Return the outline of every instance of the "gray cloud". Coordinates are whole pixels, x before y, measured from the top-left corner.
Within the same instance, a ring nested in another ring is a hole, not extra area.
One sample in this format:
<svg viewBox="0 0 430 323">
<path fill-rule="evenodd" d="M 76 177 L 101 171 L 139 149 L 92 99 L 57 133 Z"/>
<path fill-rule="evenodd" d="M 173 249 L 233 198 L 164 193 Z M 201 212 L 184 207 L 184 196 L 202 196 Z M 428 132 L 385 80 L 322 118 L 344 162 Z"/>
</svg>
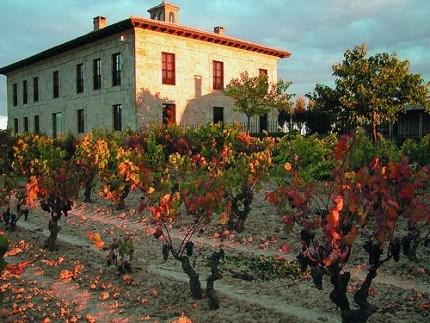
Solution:
<svg viewBox="0 0 430 323">
<path fill-rule="evenodd" d="M 428 17 L 430 10 L 430 0 L 374 0 L 360 1 L 338 0 L 273 0 L 269 1 L 253 0 L 203 0 L 197 1 L 171 0 L 181 7 L 181 23 L 187 25 L 210 31 L 215 25 L 224 25 L 229 35 L 292 51 L 293 57 L 280 61 L 279 68 L 279 77 L 293 81 L 291 90 L 299 96 L 312 91 L 316 83 L 333 84 L 331 67 L 333 63 L 341 61 L 345 50 L 361 43 L 367 43 L 370 53 L 383 52 L 396 52 L 400 58 L 410 60 L 412 72 L 421 73 L 426 82 L 430 80 L 430 62 L 428 58 L 430 50 L 430 23 Z M 35 1 L 13 0 L 2 0 L 2 9 L 0 13 L 0 37 L 1 41 L 0 66 L 6 65 L 88 32 L 92 30 L 92 16 L 106 15 L 110 24 L 133 15 L 147 17 L 147 9 L 161 2 L 156 0 L 145 1 L 137 0 L 69 0 L 57 1 L 41 0 Z M 5 78 L 0 76 L 0 115 L 6 114 Z"/>
</svg>

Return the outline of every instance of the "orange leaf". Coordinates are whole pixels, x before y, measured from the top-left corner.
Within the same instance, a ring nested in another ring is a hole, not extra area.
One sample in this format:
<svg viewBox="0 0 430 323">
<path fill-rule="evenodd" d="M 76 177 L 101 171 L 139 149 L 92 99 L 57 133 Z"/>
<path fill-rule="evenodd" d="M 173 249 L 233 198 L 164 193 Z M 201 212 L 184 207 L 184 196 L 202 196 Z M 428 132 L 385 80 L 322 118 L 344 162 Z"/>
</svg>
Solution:
<svg viewBox="0 0 430 323">
<path fill-rule="evenodd" d="M 333 198 L 333 201 L 335 204 L 337 211 L 341 211 L 343 208 L 344 204 L 343 197 L 339 195 L 338 195 Z"/>
<path fill-rule="evenodd" d="M 332 227 L 337 227 L 337 226 L 339 222 L 340 215 L 338 210 L 335 208 L 330 209 L 328 219 L 328 220 Z"/>
<path fill-rule="evenodd" d="M 97 232 L 88 232 L 87 235 L 89 239 L 93 242 L 94 246 L 98 249 L 103 249 L 105 245 L 105 243 L 102 239 L 99 233 Z"/>
<path fill-rule="evenodd" d="M 102 292 L 99 296 L 99 300 L 103 301 L 108 299 L 110 296 L 109 292 Z"/>
<path fill-rule="evenodd" d="M 64 281 L 70 281 L 73 277 L 74 279 L 74 272 L 67 270 L 63 270 L 60 272 L 60 276 L 59 278 Z"/>
<path fill-rule="evenodd" d="M 11 249 L 3 256 L 8 257 L 10 257 L 15 256 L 19 254 L 24 251 L 21 248 L 17 247 Z"/>
<path fill-rule="evenodd" d="M 85 267 L 81 264 L 77 263 L 78 264 L 75 264 L 73 271 L 75 275 L 79 274 L 83 269 Z"/>
<path fill-rule="evenodd" d="M 6 265 L 5 272 L 10 275 L 18 276 L 22 274 L 25 270 L 31 263 L 31 261 L 25 261 L 15 264 L 10 264 Z"/>
<path fill-rule="evenodd" d="M 128 285 L 130 285 L 133 281 L 133 279 L 131 275 L 127 274 L 125 274 L 122 278 L 123 281 Z"/>
<path fill-rule="evenodd" d="M 178 319 L 171 322 L 172 323 L 193 323 L 192 320 L 183 314 L 178 318 Z"/>
</svg>

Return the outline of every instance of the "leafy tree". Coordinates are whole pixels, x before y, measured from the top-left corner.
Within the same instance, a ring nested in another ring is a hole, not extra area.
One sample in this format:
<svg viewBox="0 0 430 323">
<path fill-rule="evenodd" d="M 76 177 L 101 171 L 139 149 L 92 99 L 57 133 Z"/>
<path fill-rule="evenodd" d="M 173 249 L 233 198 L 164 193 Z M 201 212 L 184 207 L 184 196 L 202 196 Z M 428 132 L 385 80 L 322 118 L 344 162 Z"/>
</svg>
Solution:
<svg viewBox="0 0 430 323">
<path fill-rule="evenodd" d="M 410 63 L 406 60 L 400 60 L 395 54 L 381 53 L 368 57 L 366 45 L 360 45 L 345 52 L 343 62 L 333 65 L 333 74 L 336 78 L 336 85 L 334 90 L 318 84 L 312 97 L 325 111 L 332 109 L 337 112 L 338 121 L 347 120 L 346 125 L 370 127 L 374 144 L 377 140 L 378 128 L 383 123 L 396 121 L 399 112 L 404 111 L 406 104 L 421 105 L 429 111 L 430 107 L 427 97 L 429 93 L 430 84 L 424 82 L 420 74 L 409 73 Z"/>
<path fill-rule="evenodd" d="M 287 90 L 291 83 L 281 80 L 276 83 L 269 83 L 268 80 L 267 75 L 263 75 L 252 77 L 246 71 L 241 74 L 239 78 L 232 79 L 225 89 L 224 93 L 234 99 L 235 105 L 234 111 L 237 111 L 243 113 L 247 116 L 247 130 L 249 133 L 250 127 L 250 121 L 251 117 L 265 114 L 276 108 L 280 110 L 286 109 L 290 109 L 291 104 L 290 101 L 292 95 L 286 93 Z"/>
<path fill-rule="evenodd" d="M 307 96 L 310 100 L 306 120 L 307 130 L 312 134 L 317 133 L 324 136 L 332 131 L 344 133 L 347 127 L 348 129 L 348 116 L 339 102 L 337 91 L 325 85 L 317 84 L 313 93 L 307 94 Z"/>
</svg>

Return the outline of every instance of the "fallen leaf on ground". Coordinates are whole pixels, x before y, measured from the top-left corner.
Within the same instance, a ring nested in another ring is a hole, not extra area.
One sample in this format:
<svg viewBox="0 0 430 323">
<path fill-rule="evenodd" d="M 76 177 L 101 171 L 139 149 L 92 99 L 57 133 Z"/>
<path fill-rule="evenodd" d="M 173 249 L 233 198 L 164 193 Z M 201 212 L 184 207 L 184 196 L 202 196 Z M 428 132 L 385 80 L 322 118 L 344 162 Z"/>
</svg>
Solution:
<svg viewBox="0 0 430 323">
<path fill-rule="evenodd" d="M 109 292 L 102 292 L 101 294 L 100 292 L 99 299 L 99 300 L 103 301 L 109 298 L 110 296 Z"/>
<path fill-rule="evenodd" d="M 16 247 L 11 249 L 3 256 L 8 257 L 12 257 L 17 255 L 23 252 L 22 248 Z"/>
<path fill-rule="evenodd" d="M 3 274 L 4 275 L 7 277 L 10 276 L 20 276 L 31 263 L 31 261 L 25 261 L 15 264 L 7 264 Z"/>
<path fill-rule="evenodd" d="M 192 320 L 183 314 L 176 320 L 172 321 L 170 322 L 172 323 L 193 323 Z"/>
<path fill-rule="evenodd" d="M 73 277 L 74 279 L 74 272 L 67 270 L 62 270 L 60 273 L 60 280 L 66 281 L 70 281 Z"/>
<path fill-rule="evenodd" d="M 97 232 L 88 232 L 87 234 L 89 239 L 93 242 L 94 246 L 99 249 L 103 249 L 105 245 L 105 243 L 102 239 L 99 233 Z"/>
<path fill-rule="evenodd" d="M 151 288 L 151 293 L 154 298 L 157 298 L 158 296 L 158 292 L 156 288 Z"/>
</svg>

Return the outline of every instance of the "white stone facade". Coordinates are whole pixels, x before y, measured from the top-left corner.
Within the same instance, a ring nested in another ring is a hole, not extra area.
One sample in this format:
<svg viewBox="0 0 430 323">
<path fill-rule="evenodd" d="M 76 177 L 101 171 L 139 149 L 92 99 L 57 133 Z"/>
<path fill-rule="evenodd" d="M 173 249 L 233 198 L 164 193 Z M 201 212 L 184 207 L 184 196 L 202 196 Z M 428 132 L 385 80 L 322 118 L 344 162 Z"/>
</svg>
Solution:
<svg viewBox="0 0 430 323">
<path fill-rule="evenodd" d="M 84 132 L 90 131 L 97 128 L 112 129 L 114 121 L 113 106 L 120 104 L 122 108 L 121 117 L 121 128 L 138 129 L 152 123 L 163 123 L 163 103 L 175 104 L 176 123 L 182 125 L 195 125 L 213 121 L 213 107 L 222 107 L 224 111 L 224 122 L 245 121 L 245 116 L 233 111 L 233 101 L 218 90 L 213 90 L 213 61 L 224 62 L 224 85 L 244 71 L 248 71 L 250 75 L 258 75 L 260 69 L 267 70 L 270 81 L 277 81 L 277 62 L 280 56 L 246 48 L 241 48 L 229 38 L 222 44 L 202 39 L 196 39 L 185 33 L 173 34 L 179 25 L 165 23 L 171 30 L 149 28 L 150 20 L 140 18 L 139 22 L 127 29 L 117 32 L 113 31 L 107 36 L 75 46 L 71 49 L 19 67 L 6 69 L 8 93 L 8 128 L 14 131 L 16 118 L 19 132 L 24 131 L 24 118 L 28 118 L 28 131 L 35 131 L 34 117 L 39 116 L 40 132 L 53 136 L 53 114 L 62 113 L 61 129 L 56 132 L 78 134 L 78 110 L 84 110 Z M 175 85 L 162 84 L 162 52 L 175 54 Z M 121 86 L 112 86 L 112 56 L 116 53 L 121 53 Z M 101 90 L 93 90 L 93 60 L 101 58 Z M 83 64 L 84 93 L 77 93 L 77 64 Z M 53 71 L 59 72 L 59 98 L 53 98 Z M 39 99 L 37 103 L 33 99 L 33 77 L 38 77 Z M 23 104 L 23 83 L 27 80 L 27 104 Z M 13 84 L 17 84 L 17 105 L 14 106 Z"/>
</svg>

